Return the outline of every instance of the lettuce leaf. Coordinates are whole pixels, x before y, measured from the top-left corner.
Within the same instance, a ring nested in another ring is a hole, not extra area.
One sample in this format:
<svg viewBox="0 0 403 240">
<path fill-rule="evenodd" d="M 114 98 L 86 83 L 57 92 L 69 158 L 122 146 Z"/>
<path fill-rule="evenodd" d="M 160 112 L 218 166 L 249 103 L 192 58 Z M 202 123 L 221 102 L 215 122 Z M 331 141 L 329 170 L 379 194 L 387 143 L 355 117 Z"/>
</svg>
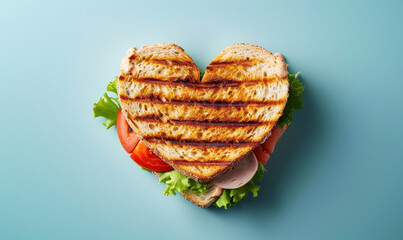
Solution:
<svg viewBox="0 0 403 240">
<path fill-rule="evenodd" d="M 94 117 L 103 117 L 106 119 L 103 123 L 104 126 L 108 129 L 114 125 L 116 125 L 118 110 L 119 112 L 120 106 L 117 96 L 117 77 L 116 76 L 114 81 L 109 83 L 107 87 L 107 91 L 115 94 L 116 96 L 114 97 L 109 96 L 106 92 L 97 103 L 94 103 L 93 107 Z"/>
<path fill-rule="evenodd" d="M 177 171 L 175 170 L 171 170 L 173 171 L 157 173 L 159 180 L 160 183 L 163 182 L 166 184 L 166 188 L 163 192 L 164 195 L 176 195 L 176 192 L 182 193 L 184 191 L 189 190 L 195 193 L 200 194 L 204 193 L 206 190 L 206 184 L 199 183 L 194 180 L 183 175 Z"/>
<path fill-rule="evenodd" d="M 279 119 L 277 123 L 278 126 L 282 127 L 285 125 L 290 125 L 293 119 L 292 115 L 295 110 L 301 109 L 303 108 L 302 93 L 305 87 L 303 85 L 298 79 L 298 77 L 299 71 L 296 75 L 290 74 L 288 76 L 289 84 L 289 95 L 283 114 Z"/>
<path fill-rule="evenodd" d="M 109 82 L 108 86 L 107 87 L 107 91 L 115 93 L 116 95 L 118 94 L 117 91 L 117 86 L 118 78 L 119 77 L 115 76 L 115 80 L 113 82 Z"/>
<path fill-rule="evenodd" d="M 257 197 L 260 186 L 255 183 L 255 181 L 260 181 L 262 178 L 265 170 L 263 164 L 259 163 L 257 172 L 256 172 L 254 176 L 248 183 L 241 187 L 237 189 L 227 189 L 223 190 L 223 193 L 217 200 L 214 204 L 217 207 L 224 207 L 226 210 L 229 206 L 233 206 L 235 205 L 241 200 L 248 195 L 249 192 L 251 192 L 253 197 Z"/>
</svg>

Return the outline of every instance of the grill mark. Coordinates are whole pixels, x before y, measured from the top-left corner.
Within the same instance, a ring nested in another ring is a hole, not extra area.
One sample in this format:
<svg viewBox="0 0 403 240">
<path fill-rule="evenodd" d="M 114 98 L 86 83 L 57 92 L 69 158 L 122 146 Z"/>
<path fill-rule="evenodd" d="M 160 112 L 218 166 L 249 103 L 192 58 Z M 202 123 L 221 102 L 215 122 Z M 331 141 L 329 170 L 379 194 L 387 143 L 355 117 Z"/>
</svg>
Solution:
<svg viewBox="0 0 403 240">
<path fill-rule="evenodd" d="M 209 64 L 209 66 L 224 65 L 237 65 L 245 63 L 250 63 L 252 62 L 248 59 L 249 60 L 245 60 L 229 61 L 214 61 Z"/>
<path fill-rule="evenodd" d="M 199 147 L 197 146 L 208 147 L 237 147 L 235 148 L 242 147 L 246 147 L 250 146 L 252 147 L 259 143 L 257 142 L 225 142 L 227 143 L 219 142 L 198 141 L 192 141 L 186 140 L 182 141 L 178 141 L 175 139 L 163 138 L 151 137 L 147 137 L 143 136 L 143 139 L 148 142 L 152 143 L 163 144 L 167 144 L 187 146 L 194 146 Z"/>
<path fill-rule="evenodd" d="M 206 70 L 212 70 L 215 68 L 219 68 L 228 67 L 229 65 L 236 66 L 241 65 L 248 66 L 252 66 L 256 63 L 261 63 L 263 62 L 256 59 L 250 60 L 249 57 L 245 60 L 226 61 L 222 61 L 212 62 L 207 66 Z"/>
<path fill-rule="evenodd" d="M 224 81 L 232 81 L 241 84 L 249 85 L 248 86 L 257 84 L 262 82 L 267 84 L 271 84 L 278 80 L 279 79 L 271 77 L 261 78 L 256 78 L 252 80 L 243 80 L 239 81 L 229 80 L 225 78 L 221 78 L 217 76 L 208 76 L 210 77 L 206 79 L 206 84 L 210 83 L 211 84 L 216 84 Z M 283 81 L 283 79 L 280 79 L 280 81 Z M 210 68 L 209 70 L 211 70 Z"/>
<path fill-rule="evenodd" d="M 252 65 L 256 63 L 263 63 L 263 61 L 258 59 L 250 59 L 250 57 L 247 57 L 247 58 L 243 60 L 227 61 L 214 61 L 209 64 L 209 66 L 226 65 L 236 65 L 245 64 Z"/>
<path fill-rule="evenodd" d="M 213 71 L 220 68 L 227 68 L 232 65 L 232 67 L 235 67 L 239 65 L 247 66 L 249 65 L 245 65 L 241 63 L 217 63 L 213 65 L 211 64 L 206 67 L 206 72 L 209 71 Z M 250 66 L 252 66 L 251 64 Z"/>
<path fill-rule="evenodd" d="M 281 99 L 277 100 L 266 100 L 265 102 L 253 100 L 246 102 L 230 102 L 218 101 L 214 102 L 202 101 L 190 101 L 192 102 L 178 100 L 162 101 L 161 99 L 155 98 L 131 98 L 124 95 L 119 95 L 120 100 L 122 101 L 126 101 L 152 103 L 172 105 L 184 105 L 191 106 L 198 105 L 206 107 L 238 107 L 259 106 L 257 107 L 264 106 L 271 106 L 278 105 L 286 103 L 286 98 Z"/>
<path fill-rule="evenodd" d="M 119 77 L 120 80 L 133 81 L 143 83 L 147 83 L 159 85 L 183 86 L 194 88 L 218 88 L 233 87 L 237 87 L 240 85 L 248 85 L 248 86 L 263 82 L 269 84 L 270 84 L 278 80 L 277 78 L 268 78 L 254 79 L 246 81 L 235 81 L 230 79 L 220 78 L 215 78 L 204 83 L 200 82 L 191 82 L 194 80 L 188 79 L 181 80 L 173 79 L 167 79 L 163 80 L 154 78 L 129 78 Z M 288 78 L 284 78 L 279 81 L 284 81 Z"/>
<path fill-rule="evenodd" d="M 211 83 L 191 82 L 189 79 L 174 81 L 166 81 L 158 79 L 152 78 L 139 78 L 137 79 L 133 79 L 133 82 L 134 81 L 142 83 L 149 83 L 159 85 L 170 85 L 177 86 L 179 85 L 188 87 L 199 88 L 211 88 L 232 87 L 236 87 L 240 85 L 241 84 L 240 82 L 232 81 L 223 81 L 219 83 L 215 82 Z"/>
<path fill-rule="evenodd" d="M 149 59 L 148 62 L 156 63 L 159 64 L 169 66 L 194 66 L 194 63 L 192 62 L 182 61 L 170 60 L 170 61 L 163 59 Z"/>
<path fill-rule="evenodd" d="M 273 125 L 277 122 L 276 120 L 270 121 L 264 121 L 258 122 L 260 121 L 238 122 L 230 122 L 210 121 L 212 122 L 204 121 L 180 120 L 176 120 L 170 119 L 169 121 L 175 124 L 182 125 L 203 126 L 207 126 L 207 127 L 211 126 L 224 127 L 239 127 L 252 126 L 256 127 L 264 125 Z M 130 116 L 131 121 L 143 121 L 157 123 L 166 123 L 157 117 L 153 115 L 149 115 L 151 116 Z"/>
<path fill-rule="evenodd" d="M 171 161 L 176 165 L 193 166 L 191 165 L 200 166 L 227 166 L 231 164 L 233 162 L 229 161 L 198 161 L 180 160 L 169 160 Z"/>
</svg>

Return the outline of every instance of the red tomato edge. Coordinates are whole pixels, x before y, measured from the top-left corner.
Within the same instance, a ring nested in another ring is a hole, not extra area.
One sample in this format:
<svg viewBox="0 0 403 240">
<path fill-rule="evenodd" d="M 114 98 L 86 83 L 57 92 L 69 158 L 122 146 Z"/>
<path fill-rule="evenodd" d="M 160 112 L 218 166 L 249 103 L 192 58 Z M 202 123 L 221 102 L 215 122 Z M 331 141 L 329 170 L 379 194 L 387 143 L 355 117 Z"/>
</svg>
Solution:
<svg viewBox="0 0 403 240">
<path fill-rule="evenodd" d="M 117 117 L 117 130 L 120 143 L 127 153 L 129 153 L 131 158 L 140 166 L 151 171 L 160 172 L 164 172 L 173 170 L 173 168 L 162 160 L 157 156 L 142 142 L 140 140 L 135 132 L 129 132 L 130 127 L 125 118 L 124 114 L 122 113 L 122 109 L 119 109 Z"/>
<path fill-rule="evenodd" d="M 160 159 L 158 156 L 151 152 L 151 151 L 144 143 L 140 141 L 130 156 L 133 160 L 134 161 L 140 166 L 151 171 L 158 172 L 164 172 L 173 170 L 173 168 L 169 165 Z"/>
<path fill-rule="evenodd" d="M 117 119 L 117 125 L 116 123 L 118 135 L 121 144 L 127 153 L 131 154 L 139 142 L 140 141 L 136 133 L 134 132 L 129 132 L 130 127 L 125 118 L 124 114 L 123 114 L 121 108 L 118 112 Z"/>
</svg>

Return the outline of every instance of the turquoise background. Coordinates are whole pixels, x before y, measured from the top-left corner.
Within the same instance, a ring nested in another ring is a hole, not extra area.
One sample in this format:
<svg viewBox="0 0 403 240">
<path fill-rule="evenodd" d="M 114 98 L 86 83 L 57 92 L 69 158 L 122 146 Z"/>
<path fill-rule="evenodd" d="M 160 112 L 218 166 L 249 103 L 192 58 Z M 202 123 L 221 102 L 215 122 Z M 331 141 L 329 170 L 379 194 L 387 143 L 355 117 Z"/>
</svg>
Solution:
<svg viewBox="0 0 403 240">
<path fill-rule="evenodd" d="M 0 94 L 1 106 L 0 129 L 0 239 L 281 239 L 403 239 L 402 125 L 403 119 L 402 105 L 403 1 L 237 1 L 141 1 L 92 1 L 1 1 L 0 6 Z M 162 195 L 164 186 L 151 175 L 135 165 L 121 147 L 115 129 L 106 130 L 99 119 L 93 119 L 92 106 L 105 91 L 106 85 L 118 74 L 120 61 L 128 48 L 169 41 L 181 45 L 202 69 L 219 53 L 231 43 L 242 42 L 260 45 L 273 52 L 281 52 L 286 56 L 290 72 L 301 71 L 302 80 L 306 86 L 304 110 L 296 113 L 294 121 L 279 143 L 267 166 L 259 197 L 245 199 L 237 206 L 226 211 L 222 209 L 199 209 L 180 197 L 166 197 Z"/>
</svg>

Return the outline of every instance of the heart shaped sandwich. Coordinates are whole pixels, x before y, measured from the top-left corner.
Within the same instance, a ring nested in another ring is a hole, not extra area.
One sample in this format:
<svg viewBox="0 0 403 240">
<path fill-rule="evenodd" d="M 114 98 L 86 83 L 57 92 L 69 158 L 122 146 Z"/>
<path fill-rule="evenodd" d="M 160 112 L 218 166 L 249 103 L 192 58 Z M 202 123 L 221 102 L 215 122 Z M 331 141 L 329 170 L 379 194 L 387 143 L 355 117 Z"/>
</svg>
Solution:
<svg viewBox="0 0 403 240">
<path fill-rule="evenodd" d="M 208 66 L 203 77 L 191 58 L 177 45 L 170 43 L 161 43 L 143 47 L 137 50 L 133 48 L 129 49 L 121 64 L 121 71 L 117 84 L 118 100 L 121 106 L 121 119 L 126 120 L 128 125 L 139 139 L 167 168 L 163 171 L 152 169 L 160 180 L 168 184 L 174 182 L 173 192 L 177 191 L 200 207 L 206 207 L 217 200 L 216 206 L 220 206 L 219 200 L 225 195 L 229 203 L 222 203 L 223 207 L 233 204 L 236 194 L 231 192 L 246 186 L 263 172 L 257 160 L 265 163 L 279 138 L 289 124 L 294 109 L 302 108 L 301 101 L 303 87 L 294 76 L 288 74 L 287 65 L 281 54 L 273 54 L 258 46 L 246 44 L 233 44 L 221 52 Z M 294 103 L 288 111 L 286 105 L 290 97 Z M 284 113 L 288 115 L 282 124 L 277 123 Z M 186 187 L 177 187 L 180 181 Z M 146 169 L 148 160 L 143 158 Z M 296 82 L 295 89 L 289 86 Z"/>
</svg>

